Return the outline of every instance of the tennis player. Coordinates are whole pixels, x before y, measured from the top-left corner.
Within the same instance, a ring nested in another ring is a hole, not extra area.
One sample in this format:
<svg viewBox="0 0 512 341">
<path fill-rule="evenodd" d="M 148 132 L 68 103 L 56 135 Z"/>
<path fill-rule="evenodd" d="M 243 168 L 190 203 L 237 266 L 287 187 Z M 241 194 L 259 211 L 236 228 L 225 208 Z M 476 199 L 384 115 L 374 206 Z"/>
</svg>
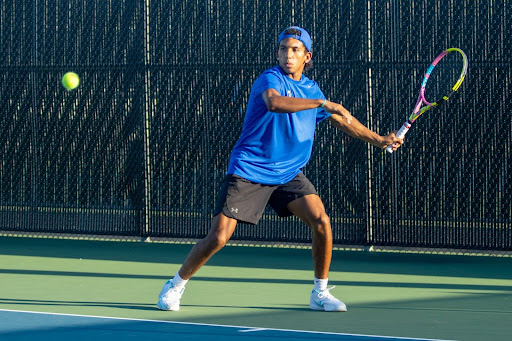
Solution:
<svg viewBox="0 0 512 341">
<path fill-rule="evenodd" d="M 224 247 L 232 235 L 238 222 L 257 224 L 268 203 L 280 217 L 296 215 L 312 229 L 312 246 L 314 265 L 314 286 L 310 296 L 310 309 L 324 311 L 346 311 L 346 305 L 332 295 L 327 287 L 332 251 L 332 235 L 330 221 L 323 204 L 313 185 L 301 171 L 310 158 L 316 125 L 326 118 L 336 127 L 348 134 L 383 149 L 390 145 L 396 150 L 403 142 L 392 133 L 386 136 L 381 136 L 365 127 L 340 104 L 327 100 L 317 84 L 302 73 L 311 66 L 312 52 L 312 41 L 308 32 L 300 27 L 293 26 L 283 30 L 278 39 L 277 66 L 264 71 L 254 83 L 251 91 L 241 135 L 231 154 L 227 174 L 219 192 L 210 231 L 207 236 L 193 247 L 176 275 L 165 283 L 159 295 L 158 309 L 178 311 L 186 283 L 211 256 Z"/>
</svg>

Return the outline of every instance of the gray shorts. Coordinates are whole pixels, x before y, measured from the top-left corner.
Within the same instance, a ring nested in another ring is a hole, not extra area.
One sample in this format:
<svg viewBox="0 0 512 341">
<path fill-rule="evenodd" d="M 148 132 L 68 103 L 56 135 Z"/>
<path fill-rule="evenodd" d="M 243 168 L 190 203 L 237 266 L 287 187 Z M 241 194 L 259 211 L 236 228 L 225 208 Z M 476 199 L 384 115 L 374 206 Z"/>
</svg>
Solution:
<svg viewBox="0 0 512 341">
<path fill-rule="evenodd" d="M 281 185 L 265 185 L 253 182 L 233 174 L 226 175 L 218 195 L 214 212 L 214 216 L 222 212 L 227 217 L 235 219 L 239 222 L 249 223 L 254 225 L 258 223 L 268 203 L 280 217 L 286 217 L 292 215 L 287 206 L 290 202 L 297 199 L 310 194 L 317 194 L 316 189 L 306 177 L 303 173 L 299 173 L 296 177 L 289 182 Z"/>
</svg>

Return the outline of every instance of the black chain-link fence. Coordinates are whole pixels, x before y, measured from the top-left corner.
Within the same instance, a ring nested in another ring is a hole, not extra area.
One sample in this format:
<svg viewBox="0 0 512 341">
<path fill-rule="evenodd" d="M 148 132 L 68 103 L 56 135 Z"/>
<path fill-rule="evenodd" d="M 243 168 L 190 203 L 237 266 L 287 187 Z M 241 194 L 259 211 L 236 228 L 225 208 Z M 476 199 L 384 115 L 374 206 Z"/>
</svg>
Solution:
<svg viewBox="0 0 512 341">
<path fill-rule="evenodd" d="M 318 82 L 328 98 L 341 102 L 366 126 L 383 134 L 399 128 L 412 109 L 424 70 L 438 53 L 451 46 L 464 49 L 470 61 L 468 76 L 459 93 L 444 106 L 421 117 L 408 134 L 403 148 L 391 155 L 347 136 L 323 122 L 318 129 L 312 158 L 304 171 L 320 192 L 333 224 L 336 245 L 467 249 L 508 251 L 512 249 L 512 127 L 507 116 L 511 101 L 512 4 L 507 1 L 421 0 L 317 1 L 97 0 L 0 0 L 0 229 L 6 235 L 26 232 L 189 239 L 202 238 L 208 230 L 217 190 L 226 170 L 230 151 L 239 136 L 252 83 L 263 70 L 274 65 L 278 33 L 290 24 L 305 27 L 313 37 L 314 67 L 307 75 Z M 308 228 L 296 219 L 278 219 L 269 209 L 258 226 L 238 225 L 234 240 L 305 243 L 311 238 Z M 67 91 L 58 83 L 66 71 L 78 72 L 82 83 L 75 91 Z"/>
</svg>

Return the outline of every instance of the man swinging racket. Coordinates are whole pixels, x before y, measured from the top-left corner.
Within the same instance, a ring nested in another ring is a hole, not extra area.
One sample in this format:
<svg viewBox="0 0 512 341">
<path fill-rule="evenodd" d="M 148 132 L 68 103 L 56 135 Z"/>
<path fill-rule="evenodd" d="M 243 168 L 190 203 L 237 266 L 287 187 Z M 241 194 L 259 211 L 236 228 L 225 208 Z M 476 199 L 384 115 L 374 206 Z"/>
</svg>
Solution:
<svg viewBox="0 0 512 341">
<path fill-rule="evenodd" d="M 264 71 L 254 82 L 248 103 L 241 135 L 231 154 L 227 174 L 219 192 L 210 231 L 207 236 L 193 247 L 176 275 L 163 285 L 157 305 L 159 309 L 178 311 L 186 283 L 208 260 L 211 256 L 224 247 L 232 235 L 238 222 L 257 224 L 268 203 L 280 217 L 296 215 L 312 229 L 312 246 L 314 265 L 314 287 L 310 296 L 310 309 L 324 311 L 346 311 L 346 305 L 328 292 L 333 288 L 327 288 L 328 276 L 332 253 L 332 234 L 330 221 L 323 204 L 314 187 L 301 171 L 310 159 L 316 125 L 326 118 L 336 127 L 348 134 L 383 149 L 391 145 L 394 151 L 404 142 L 393 133 L 381 136 L 365 127 L 340 104 L 327 100 L 316 82 L 307 78 L 302 72 L 311 67 L 312 43 L 309 33 L 300 27 L 293 26 L 283 30 L 278 39 L 277 66 Z"/>
</svg>

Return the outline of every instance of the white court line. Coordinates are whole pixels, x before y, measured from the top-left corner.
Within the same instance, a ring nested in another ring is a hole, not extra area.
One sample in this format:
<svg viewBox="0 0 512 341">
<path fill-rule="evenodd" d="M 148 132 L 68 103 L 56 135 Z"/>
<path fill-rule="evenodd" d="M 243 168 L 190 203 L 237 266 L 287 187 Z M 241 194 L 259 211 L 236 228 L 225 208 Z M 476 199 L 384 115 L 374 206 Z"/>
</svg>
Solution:
<svg viewBox="0 0 512 341">
<path fill-rule="evenodd" d="M 386 336 L 359 334 L 341 333 L 313 331 L 285 329 L 263 328 L 259 328 L 244 326 L 209 324 L 186 322 L 182 322 L 159 320 L 140 319 L 116 317 L 101 316 L 89 315 L 71 314 L 47 312 L 27 311 L 22 310 L 0 309 L 0 312 L 14 312 L 34 314 L 59 316 L 78 317 L 103 319 L 114 320 L 159 323 L 182 325 L 205 326 L 212 327 L 231 328 L 242 329 L 238 332 L 278 331 L 285 332 L 328 335 L 351 336 L 373 338 L 387 338 L 395 340 L 406 340 L 429 341 L 453 341 L 455 340 L 432 339 Z"/>
<path fill-rule="evenodd" d="M 251 329 L 243 330 L 238 330 L 238 332 L 256 332 L 260 331 L 269 330 L 266 328 L 255 328 Z"/>
</svg>

